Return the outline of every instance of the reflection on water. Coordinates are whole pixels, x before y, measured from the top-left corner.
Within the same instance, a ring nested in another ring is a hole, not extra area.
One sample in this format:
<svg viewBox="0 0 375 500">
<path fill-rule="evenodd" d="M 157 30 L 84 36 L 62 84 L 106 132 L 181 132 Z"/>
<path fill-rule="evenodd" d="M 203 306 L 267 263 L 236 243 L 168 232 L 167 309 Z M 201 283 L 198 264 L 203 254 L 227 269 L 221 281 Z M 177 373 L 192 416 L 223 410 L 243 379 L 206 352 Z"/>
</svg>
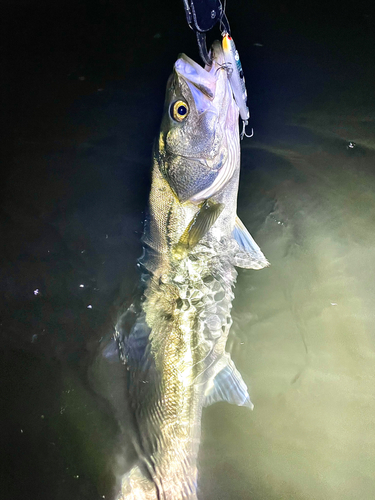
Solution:
<svg viewBox="0 0 375 500">
<path fill-rule="evenodd" d="M 200 453 L 200 499 L 280 500 L 373 499 L 375 490 L 374 373 L 375 152 L 372 47 L 371 31 L 337 29 L 338 39 L 309 32 L 302 35 L 286 21 L 282 28 L 264 32 L 260 45 L 240 50 L 243 66 L 251 71 L 249 90 L 255 137 L 242 143 L 243 161 L 238 213 L 272 264 L 260 273 L 241 270 L 235 292 L 233 331 L 230 340 L 234 360 L 249 386 L 254 412 L 220 403 L 205 410 Z M 96 357 L 104 338 L 111 333 L 119 302 L 130 298 L 137 275 L 134 264 L 140 252 L 141 212 L 146 202 L 152 140 L 160 119 L 165 79 L 178 50 L 190 51 L 183 46 L 170 52 L 170 58 L 151 83 L 148 74 L 127 76 L 126 80 L 77 101 L 60 130 L 49 132 L 45 127 L 29 133 L 18 123 L 17 162 L 6 183 L 2 217 L 2 289 L 5 297 L 1 306 L 2 378 L 4 484 L 7 498 L 110 499 L 116 478 L 133 458 L 127 442 L 126 403 L 122 399 L 122 376 L 118 365 L 110 365 Z M 144 116 L 152 110 L 149 120 L 130 123 L 129 117 Z"/>
<path fill-rule="evenodd" d="M 374 409 L 374 311 L 372 302 L 373 292 L 375 245 L 373 228 L 375 212 L 375 177 L 369 169 L 375 160 L 372 150 L 354 156 L 344 141 L 328 140 L 323 135 L 315 137 L 315 144 L 303 145 L 294 144 L 292 148 L 274 148 L 253 142 L 250 148 L 257 160 L 257 169 L 266 169 L 258 176 L 256 171 L 244 172 L 243 180 L 257 180 L 251 189 L 268 186 L 264 196 L 273 200 L 274 206 L 255 236 L 273 265 L 262 274 L 241 272 L 235 305 L 237 355 L 243 370 L 251 384 L 255 408 L 252 414 L 218 406 L 208 410 L 205 421 L 207 445 L 202 447 L 205 465 L 215 477 L 221 477 L 226 467 L 236 472 L 229 474 L 230 483 L 238 498 L 353 498 L 353 490 L 362 498 L 371 498 L 373 490 L 374 438 L 372 428 Z M 220 433 L 216 423 L 224 412 L 224 428 L 234 425 L 231 431 L 234 444 Z M 207 498 L 226 498 L 230 491 L 222 481 L 215 493 L 208 493 Z M 275 175 L 266 172 L 269 161 L 279 166 Z M 208 447 L 213 456 L 225 457 L 222 462 L 210 462 Z M 251 227 L 252 212 L 248 210 L 246 223 Z M 253 211 L 256 217 L 259 209 L 255 204 Z M 229 450 L 222 451 L 229 442 Z"/>
</svg>

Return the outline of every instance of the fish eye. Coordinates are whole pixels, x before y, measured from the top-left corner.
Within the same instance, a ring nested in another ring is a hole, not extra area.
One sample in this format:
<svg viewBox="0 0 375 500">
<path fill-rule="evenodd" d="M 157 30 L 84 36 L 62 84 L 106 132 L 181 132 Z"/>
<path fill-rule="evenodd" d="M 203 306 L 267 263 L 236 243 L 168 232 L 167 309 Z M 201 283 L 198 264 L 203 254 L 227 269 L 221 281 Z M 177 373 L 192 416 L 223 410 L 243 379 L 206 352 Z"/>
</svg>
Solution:
<svg viewBox="0 0 375 500">
<path fill-rule="evenodd" d="M 171 109 L 171 115 L 173 119 L 179 122 L 182 122 L 187 116 L 189 112 L 188 104 L 181 100 L 179 100 L 172 104 Z"/>
</svg>

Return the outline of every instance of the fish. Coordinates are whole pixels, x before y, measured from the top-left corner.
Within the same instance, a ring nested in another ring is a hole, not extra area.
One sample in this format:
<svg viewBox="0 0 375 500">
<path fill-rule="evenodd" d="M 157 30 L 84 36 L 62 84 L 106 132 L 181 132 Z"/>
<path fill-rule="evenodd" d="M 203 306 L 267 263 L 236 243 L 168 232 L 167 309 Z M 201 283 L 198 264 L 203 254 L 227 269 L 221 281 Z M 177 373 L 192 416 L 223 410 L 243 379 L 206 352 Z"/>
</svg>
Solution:
<svg viewBox="0 0 375 500">
<path fill-rule="evenodd" d="M 225 347 L 232 321 L 231 310 L 237 273 L 236 268 L 261 269 L 270 264 L 237 215 L 237 201 L 240 167 L 239 112 L 225 67 L 225 58 L 221 42 L 214 42 L 211 48 L 212 65 L 203 67 L 184 54 L 179 55 L 167 84 L 165 103 L 159 136 L 155 140 L 149 207 L 142 239 L 144 251 L 138 263 L 141 276 L 137 300 L 120 316 L 115 329 L 115 336 L 121 360 L 127 368 L 127 395 L 132 416 L 132 437 L 137 459 L 134 465 L 122 478 L 118 500 L 197 500 L 198 470 L 197 464 L 203 408 L 220 400 L 253 409 L 246 385 Z"/>
</svg>

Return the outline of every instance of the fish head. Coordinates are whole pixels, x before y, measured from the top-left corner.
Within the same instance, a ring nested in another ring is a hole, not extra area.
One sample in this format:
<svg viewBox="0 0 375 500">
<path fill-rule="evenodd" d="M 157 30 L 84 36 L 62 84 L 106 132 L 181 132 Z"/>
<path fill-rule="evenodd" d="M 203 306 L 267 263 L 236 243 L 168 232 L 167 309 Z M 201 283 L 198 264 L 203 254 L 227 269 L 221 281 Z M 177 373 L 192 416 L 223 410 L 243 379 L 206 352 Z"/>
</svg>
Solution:
<svg viewBox="0 0 375 500">
<path fill-rule="evenodd" d="M 160 170 L 181 203 L 188 201 L 198 203 L 213 196 L 223 188 L 234 174 L 236 160 L 229 150 L 239 149 L 238 116 L 238 108 L 234 100 L 225 66 L 224 54 L 220 42 L 215 42 L 211 49 L 212 66 L 202 67 L 183 53 L 175 63 L 173 72 L 168 82 L 167 87 L 164 114 L 161 126 L 157 150 Z"/>
</svg>

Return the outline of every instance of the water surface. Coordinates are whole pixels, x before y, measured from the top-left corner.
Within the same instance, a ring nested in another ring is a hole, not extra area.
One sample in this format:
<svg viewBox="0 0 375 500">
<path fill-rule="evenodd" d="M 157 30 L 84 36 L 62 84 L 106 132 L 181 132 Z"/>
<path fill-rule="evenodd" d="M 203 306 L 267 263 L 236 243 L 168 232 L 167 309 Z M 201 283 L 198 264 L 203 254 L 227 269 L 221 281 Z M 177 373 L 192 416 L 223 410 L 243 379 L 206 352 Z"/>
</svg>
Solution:
<svg viewBox="0 0 375 500">
<path fill-rule="evenodd" d="M 242 5 L 243 16 L 228 11 L 246 74 L 255 136 L 242 142 L 242 167 L 238 213 L 272 264 L 263 271 L 240 271 L 233 311 L 234 326 L 229 342 L 231 353 L 250 388 L 254 412 L 220 403 L 204 412 L 200 462 L 200 499 L 280 500 L 373 499 L 375 488 L 374 373 L 375 181 L 375 131 L 373 14 L 360 5 L 351 16 L 333 5 L 321 16 L 311 11 L 304 14 L 287 2 L 275 5 Z M 184 19 L 180 4 L 164 15 L 151 2 L 148 9 L 152 23 L 138 11 L 142 31 L 131 24 L 127 9 L 116 4 L 78 4 L 74 11 L 68 3 L 48 10 L 50 23 L 44 22 L 31 2 L 10 17 L 10 29 L 19 35 L 9 47 L 9 98 L 8 128 L 13 146 L 3 188 L 1 219 L 2 242 L 1 371 L 3 478 L 7 498 L 110 499 L 119 475 L 133 459 L 128 441 L 121 366 L 107 364 L 98 354 L 112 330 L 119 309 L 130 302 L 137 277 L 136 258 L 141 254 L 140 237 L 148 191 L 152 144 L 161 116 L 165 84 L 178 51 L 197 57 L 191 32 L 171 19 Z"/>
</svg>

